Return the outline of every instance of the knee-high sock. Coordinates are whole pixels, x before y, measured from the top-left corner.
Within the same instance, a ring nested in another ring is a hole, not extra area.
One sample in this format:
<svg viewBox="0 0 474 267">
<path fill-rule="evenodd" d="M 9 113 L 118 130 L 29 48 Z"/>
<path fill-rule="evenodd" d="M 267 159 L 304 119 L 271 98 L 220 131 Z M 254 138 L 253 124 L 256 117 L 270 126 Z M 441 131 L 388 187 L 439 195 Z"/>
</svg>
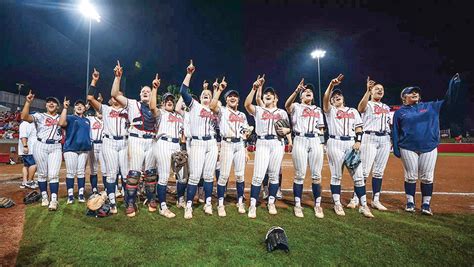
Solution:
<svg viewBox="0 0 474 267">
<path fill-rule="evenodd" d="M 54 182 L 56 183 L 50 183 L 49 185 L 51 193 L 51 201 L 57 201 L 58 194 L 59 188 L 59 182 Z"/>
<path fill-rule="evenodd" d="M 158 184 L 157 188 L 157 192 L 158 198 L 160 204 L 162 203 L 166 203 L 166 194 L 167 186 Z"/>
<path fill-rule="evenodd" d="M 414 205 L 415 201 L 416 183 L 411 183 L 405 182 L 405 190 L 407 199 L 407 203 L 413 203 Z"/>
<path fill-rule="evenodd" d="M 98 191 L 97 190 L 98 182 L 98 176 L 96 175 L 90 175 L 90 181 L 93 193 L 94 192 Z"/>
<path fill-rule="evenodd" d="M 372 180 L 372 185 L 373 197 L 373 201 L 377 202 L 379 201 L 380 193 L 382 185 L 382 180 L 381 176 L 380 178 L 373 177 Z"/>
<path fill-rule="evenodd" d="M 334 203 L 334 204 L 339 205 L 341 204 L 340 199 L 341 185 L 336 185 L 330 184 L 332 196 Z"/>
<path fill-rule="evenodd" d="M 354 186 L 354 191 L 359 199 L 360 199 L 360 203 L 362 206 L 366 206 L 367 205 L 366 196 L 366 190 L 365 185 L 363 186 L 358 186 L 360 187 Z"/>
<path fill-rule="evenodd" d="M 261 186 L 257 186 L 251 185 L 251 193 L 250 191 L 251 199 L 251 206 L 256 206 L 256 205 L 258 201 L 261 188 Z"/>
<path fill-rule="evenodd" d="M 422 204 L 424 205 L 428 205 L 429 207 L 431 199 L 433 190 L 433 183 L 427 184 L 421 183 L 422 200 Z"/>
<path fill-rule="evenodd" d="M 303 189 L 303 184 L 301 184 L 293 183 L 293 190 L 294 196 L 295 206 L 301 206 L 301 201 Z"/>
<path fill-rule="evenodd" d="M 78 177 L 77 179 L 78 181 L 79 195 L 84 195 L 85 181 L 85 177 Z"/>
<path fill-rule="evenodd" d="M 43 182 L 38 182 L 38 184 L 42 197 L 43 198 L 47 198 L 47 182 L 45 181 Z"/>
<path fill-rule="evenodd" d="M 208 182 L 204 181 L 203 186 L 204 186 L 205 198 L 206 204 L 211 204 L 211 200 L 213 187 L 213 182 Z"/>
<path fill-rule="evenodd" d="M 74 186 L 74 178 L 66 178 L 66 184 L 68 196 L 73 196 Z"/>
<path fill-rule="evenodd" d="M 279 185 L 280 184 L 274 184 L 270 183 L 269 186 L 269 199 L 268 199 L 270 204 L 273 204 L 275 202 L 275 198 L 278 191 Z"/>
<path fill-rule="evenodd" d="M 106 181 L 106 185 L 105 183 L 107 194 L 108 196 L 111 204 L 114 205 L 116 204 L 115 195 L 116 191 L 116 187 L 115 183 L 107 183 Z"/>
<path fill-rule="evenodd" d="M 314 184 L 313 182 L 312 186 L 312 190 L 313 196 L 315 202 L 315 206 L 320 206 L 321 202 L 321 188 L 320 184 Z"/>
<path fill-rule="evenodd" d="M 245 183 L 243 182 L 236 182 L 237 193 L 237 197 L 240 204 L 243 200 L 244 191 L 245 187 Z"/>
<path fill-rule="evenodd" d="M 220 207 L 221 205 L 222 207 L 224 200 L 224 195 L 226 190 L 226 186 L 222 186 L 218 184 L 217 185 L 217 195 Z"/>
<path fill-rule="evenodd" d="M 177 195 L 178 199 L 183 196 L 184 196 L 187 184 L 183 183 L 177 182 Z"/>
<path fill-rule="evenodd" d="M 192 206 L 192 203 L 197 190 L 197 185 L 193 185 L 189 184 L 187 186 L 187 192 L 186 196 L 187 206 L 190 207 Z"/>
</svg>

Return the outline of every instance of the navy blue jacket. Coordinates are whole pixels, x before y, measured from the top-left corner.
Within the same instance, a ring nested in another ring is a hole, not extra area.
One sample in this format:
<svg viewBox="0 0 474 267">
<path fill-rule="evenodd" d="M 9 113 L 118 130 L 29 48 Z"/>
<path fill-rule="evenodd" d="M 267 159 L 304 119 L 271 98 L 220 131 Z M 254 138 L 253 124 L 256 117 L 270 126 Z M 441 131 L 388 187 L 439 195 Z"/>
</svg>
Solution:
<svg viewBox="0 0 474 267">
<path fill-rule="evenodd" d="M 74 115 L 68 115 L 67 118 L 66 134 L 66 138 L 63 149 L 64 152 L 72 151 L 73 152 L 77 152 L 90 151 L 92 148 L 90 137 L 90 122 L 87 118 Z"/>
</svg>

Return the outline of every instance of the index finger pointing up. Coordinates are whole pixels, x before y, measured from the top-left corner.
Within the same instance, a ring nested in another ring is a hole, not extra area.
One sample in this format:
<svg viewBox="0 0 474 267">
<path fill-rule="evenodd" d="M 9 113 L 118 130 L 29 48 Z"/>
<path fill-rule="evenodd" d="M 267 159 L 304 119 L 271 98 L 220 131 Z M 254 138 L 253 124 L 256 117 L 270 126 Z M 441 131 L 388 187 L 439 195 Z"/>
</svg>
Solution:
<svg viewBox="0 0 474 267">
<path fill-rule="evenodd" d="M 159 80 L 159 74 L 157 72 L 155 79 L 158 80 Z"/>
<path fill-rule="evenodd" d="M 190 59 L 190 65 L 193 65 L 193 61 L 194 60 Z"/>
<path fill-rule="evenodd" d="M 221 82 L 224 82 L 225 81 L 225 77 L 224 75 Z"/>
<path fill-rule="evenodd" d="M 117 60 L 117 66 L 120 67 L 121 67 L 120 64 L 119 60 Z"/>
<path fill-rule="evenodd" d="M 337 78 L 337 80 L 341 81 L 344 77 L 344 75 L 343 74 L 339 74 Z"/>
</svg>

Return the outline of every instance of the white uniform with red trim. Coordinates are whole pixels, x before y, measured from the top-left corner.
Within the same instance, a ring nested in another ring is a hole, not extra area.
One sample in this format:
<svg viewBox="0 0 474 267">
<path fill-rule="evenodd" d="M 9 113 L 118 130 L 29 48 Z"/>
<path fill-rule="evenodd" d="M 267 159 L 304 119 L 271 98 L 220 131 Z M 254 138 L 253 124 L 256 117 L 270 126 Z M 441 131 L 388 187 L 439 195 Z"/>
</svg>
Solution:
<svg viewBox="0 0 474 267">
<path fill-rule="evenodd" d="M 244 141 L 243 130 L 249 127 L 246 116 L 243 112 L 238 111 L 233 111 L 232 109 L 225 107 L 220 107 L 218 115 L 219 119 L 219 126 L 221 138 L 220 159 L 220 175 L 218 179 L 218 185 L 225 186 L 229 178 L 232 162 L 234 163 L 234 171 L 237 182 L 244 182 L 245 162 L 246 151 Z"/>
<path fill-rule="evenodd" d="M 90 129 L 91 129 L 90 133 L 92 145 L 92 149 L 93 150 L 89 151 L 88 160 L 91 175 L 97 175 L 99 164 L 100 162 L 100 167 L 102 176 L 107 176 L 107 170 L 106 165 L 103 154 L 103 121 L 95 116 L 86 116 L 90 123 Z"/>
</svg>

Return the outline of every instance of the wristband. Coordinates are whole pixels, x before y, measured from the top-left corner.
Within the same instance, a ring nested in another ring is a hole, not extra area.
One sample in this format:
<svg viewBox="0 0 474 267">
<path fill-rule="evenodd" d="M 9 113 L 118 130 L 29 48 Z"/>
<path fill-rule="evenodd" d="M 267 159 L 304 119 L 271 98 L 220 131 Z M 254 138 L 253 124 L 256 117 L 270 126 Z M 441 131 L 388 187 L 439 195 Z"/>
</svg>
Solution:
<svg viewBox="0 0 474 267">
<path fill-rule="evenodd" d="M 89 85 L 88 95 L 95 96 L 97 89 L 96 91 L 96 87 L 91 85 L 90 87 Z"/>
<path fill-rule="evenodd" d="M 355 142 L 357 142 L 361 143 L 362 139 L 362 137 L 363 133 L 361 132 L 357 132 L 356 135 Z"/>
</svg>

